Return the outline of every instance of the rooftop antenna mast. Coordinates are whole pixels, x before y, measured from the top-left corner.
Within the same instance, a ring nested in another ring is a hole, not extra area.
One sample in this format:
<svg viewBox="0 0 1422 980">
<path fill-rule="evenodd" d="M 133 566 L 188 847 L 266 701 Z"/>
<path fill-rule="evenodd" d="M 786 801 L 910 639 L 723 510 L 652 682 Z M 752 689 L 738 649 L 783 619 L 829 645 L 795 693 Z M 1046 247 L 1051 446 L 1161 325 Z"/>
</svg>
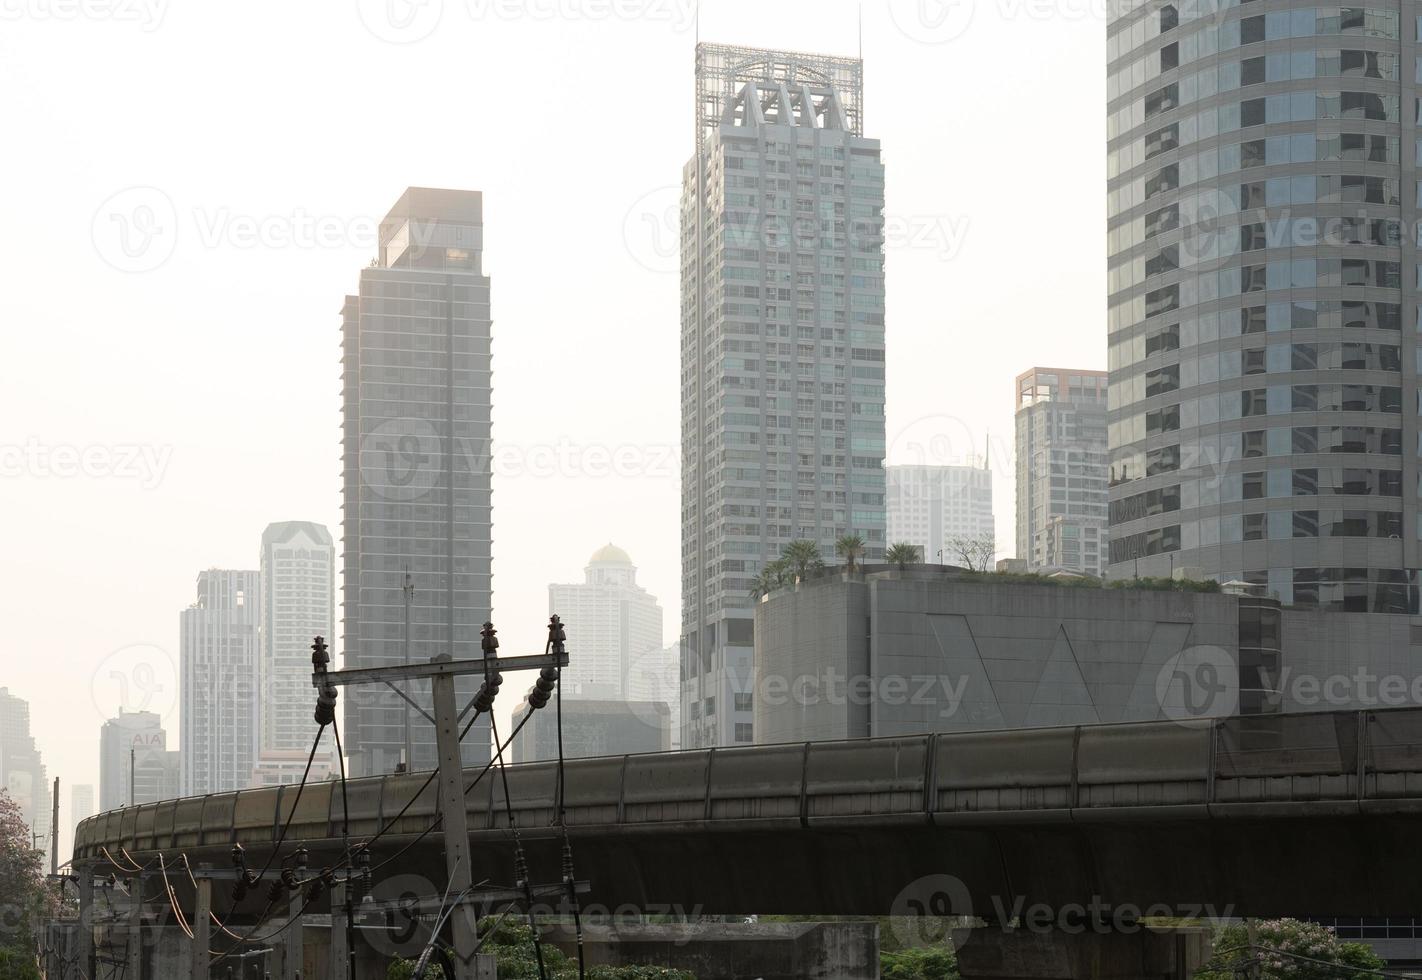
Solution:
<svg viewBox="0 0 1422 980">
<path fill-rule="evenodd" d="M 402 588 L 404 611 L 404 661 L 406 666 L 411 666 L 410 628 L 411 614 L 411 605 L 414 594 L 413 581 L 407 564 Z M 413 772 L 413 742 L 412 723 L 409 698 L 407 696 L 404 707 L 404 732 L 405 772 Z M 413 694 L 414 682 L 407 682 L 407 695 Z"/>
</svg>

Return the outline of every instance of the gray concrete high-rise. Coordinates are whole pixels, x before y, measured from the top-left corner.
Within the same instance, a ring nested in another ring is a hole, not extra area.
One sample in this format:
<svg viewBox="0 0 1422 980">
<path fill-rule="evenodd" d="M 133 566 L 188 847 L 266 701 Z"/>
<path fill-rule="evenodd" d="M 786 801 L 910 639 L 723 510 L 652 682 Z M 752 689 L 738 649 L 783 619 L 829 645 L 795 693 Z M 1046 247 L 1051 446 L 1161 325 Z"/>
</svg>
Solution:
<svg viewBox="0 0 1422 980">
<path fill-rule="evenodd" d="M 347 668 L 388 666 L 445 655 L 464 660 L 481 656 L 480 627 L 491 616 L 491 349 L 490 280 L 480 271 L 483 246 L 482 195 L 476 191 L 408 188 L 381 223 L 377 261 L 360 272 L 358 295 L 348 296 L 343 309 L 343 548 L 342 571 L 343 651 Z M 397 696 L 367 689 L 358 697 L 343 695 L 343 739 L 355 775 L 392 772 L 404 756 L 406 707 Z M 434 730 L 418 713 L 413 713 L 414 769 L 428 769 L 435 765 Z M 470 765 L 489 758 L 488 726 L 480 722 L 464 740 L 465 758 Z M 414 685 L 414 697 L 428 708 L 428 682 Z M 460 678 L 457 690 L 472 695 L 477 678 Z"/>
<path fill-rule="evenodd" d="M 0 687 L 0 787 L 20 806 L 26 821 L 33 830 L 41 832 L 48 828 L 50 820 L 50 790 L 45 768 L 31 731 L 29 702 L 12 694 L 7 688 Z"/>
<path fill-rule="evenodd" d="M 318 729 L 313 719 L 314 692 L 311 683 L 311 644 L 315 635 L 333 639 L 335 551 L 330 533 L 323 525 L 306 522 L 285 522 L 268 525 L 262 536 L 260 563 L 259 659 L 260 699 L 260 751 L 308 754 Z M 334 758 L 334 739 L 323 742 L 322 758 Z"/>
<path fill-rule="evenodd" d="M 1018 376 L 1016 386 L 1016 551 L 1029 571 L 1045 568 L 1073 570 L 1104 577 L 1108 557 L 1107 536 L 1109 460 L 1106 427 L 1108 372 L 1037 367 Z"/>
<path fill-rule="evenodd" d="M 883 239 L 884 174 L 878 141 L 863 136 L 863 63 L 856 59 L 698 43 L 696 50 L 696 150 L 683 172 L 681 256 L 682 538 L 682 746 L 686 748 L 753 741 L 753 624 L 750 595 L 756 573 L 791 540 L 812 540 L 831 561 L 835 539 L 850 531 L 864 536 L 871 557 L 885 546 L 884 313 Z"/>
<path fill-rule="evenodd" d="M 183 795 L 201 795 L 247 788 L 258 746 L 258 571 L 210 569 L 198 574 L 196 602 L 180 613 L 180 745 Z"/>
<path fill-rule="evenodd" d="M 1108 27 L 1110 563 L 1112 576 L 1165 575 L 1174 570 L 1256 584 L 1290 606 L 1366 612 L 1418 613 L 1418 553 L 1416 136 L 1418 23 L 1393 0 L 1339 9 L 1291 0 L 1263 6 L 1151 1 L 1114 14 Z"/>
<path fill-rule="evenodd" d="M 105 722 L 100 730 L 99 799 L 101 812 L 135 804 L 154 802 L 175 797 L 179 788 L 170 784 L 167 733 L 158 714 L 147 711 L 127 712 L 120 710 L 119 716 Z M 245 780 L 234 788 L 246 788 Z"/>
</svg>

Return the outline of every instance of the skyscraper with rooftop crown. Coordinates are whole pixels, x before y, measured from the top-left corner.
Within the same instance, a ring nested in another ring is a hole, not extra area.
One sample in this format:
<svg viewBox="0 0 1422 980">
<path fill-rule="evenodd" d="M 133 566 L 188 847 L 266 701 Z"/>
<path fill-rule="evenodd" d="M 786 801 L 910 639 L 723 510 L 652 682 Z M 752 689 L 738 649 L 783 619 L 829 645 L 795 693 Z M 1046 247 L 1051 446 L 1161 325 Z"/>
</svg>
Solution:
<svg viewBox="0 0 1422 980">
<path fill-rule="evenodd" d="M 883 237 L 884 173 L 878 144 L 863 131 L 863 63 L 857 59 L 699 43 L 696 50 L 695 153 L 684 169 L 681 213 L 682 573 L 682 747 L 745 743 L 753 741 L 752 620 L 750 590 L 759 570 L 794 539 L 812 540 L 832 562 L 836 538 L 854 532 L 865 538 L 869 559 L 885 546 L 884 313 Z"/>
</svg>

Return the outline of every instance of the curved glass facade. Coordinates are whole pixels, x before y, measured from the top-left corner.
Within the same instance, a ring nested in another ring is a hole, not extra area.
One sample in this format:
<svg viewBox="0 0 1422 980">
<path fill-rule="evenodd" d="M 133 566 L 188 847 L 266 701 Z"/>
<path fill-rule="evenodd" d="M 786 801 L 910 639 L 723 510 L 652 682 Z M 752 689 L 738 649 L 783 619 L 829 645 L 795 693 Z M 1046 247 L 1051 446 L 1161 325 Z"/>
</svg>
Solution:
<svg viewBox="0 0 1422 980">
<path fill-rule="evenodd" d="M 1111 19 L 1108 46 L 1110 568 L 1112 577 L 1161 576 L 1177 571 L 1265 586 L 1286 604 L 1343 610 L 1417 613 L 1418 503 L 1417 199 L 1419 19 L 1382 0 L 1348 8 L 1282 0 L 1147 2 Z"/>
</svg>

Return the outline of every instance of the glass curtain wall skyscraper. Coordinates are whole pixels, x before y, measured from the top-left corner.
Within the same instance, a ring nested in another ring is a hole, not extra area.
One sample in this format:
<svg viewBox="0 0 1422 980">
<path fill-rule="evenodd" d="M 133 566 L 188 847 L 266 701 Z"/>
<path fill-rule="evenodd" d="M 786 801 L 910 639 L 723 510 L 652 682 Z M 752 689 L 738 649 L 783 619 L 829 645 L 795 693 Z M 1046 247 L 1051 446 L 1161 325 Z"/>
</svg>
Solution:
<svg viewBox="0 0 1422 980">
<path fill-rule="evenodd" d="M 863 135 L 863 64 L 855 59 L 699 43 L 696 53 L 696 152 L 684 169 L 681 213 L 683 522 L 682 746 L 691 747 L 753 741 L 751 584 L 762 566 L 797 538 L 814 542 L 831 562 L 836 538 L 852 531 L 866 539 L 868 558 L 881 554 L 885 543 L 883 173 L 878 142 Z"/>
<path fill-rule="evenodd" d="M 1418 612 L 1417 201 L 1418 17 L 1385 0 L 1333 8 L 1305 2 L 1163 4 L 1154 0 L 1113 16 L 1108 30 L 1109 89 L 1110 555 L 1112 576 L 1163 575 L 1182 568 L 1211 578 L 1247 580 L 1295 606 L 1353 611 Z"/>
</svg>

